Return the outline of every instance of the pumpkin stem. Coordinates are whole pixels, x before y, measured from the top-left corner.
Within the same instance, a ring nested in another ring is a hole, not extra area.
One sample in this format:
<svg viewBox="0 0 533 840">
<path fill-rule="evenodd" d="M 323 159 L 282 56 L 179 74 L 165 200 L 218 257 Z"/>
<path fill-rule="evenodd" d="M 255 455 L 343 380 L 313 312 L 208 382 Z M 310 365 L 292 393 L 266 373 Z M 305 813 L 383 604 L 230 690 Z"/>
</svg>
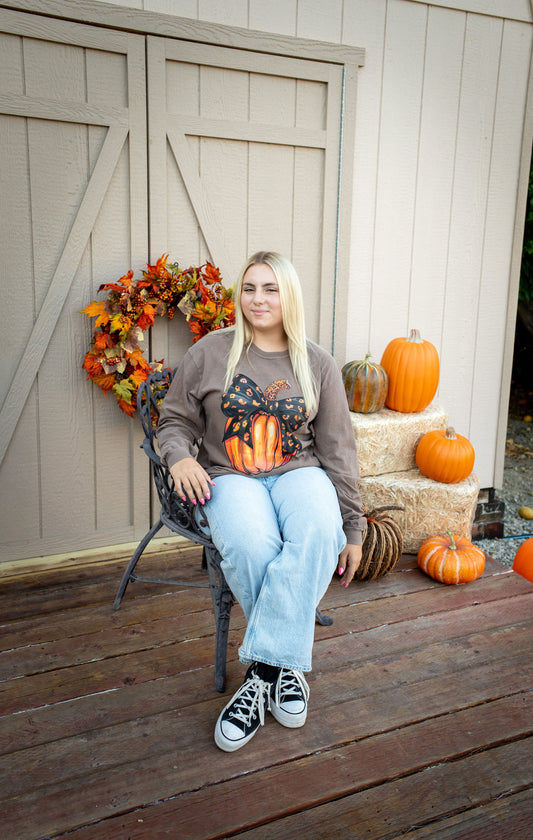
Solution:
<svg viewBox="0 0 533 840">
<path fill-rule="evenodd" d="M 447 532 L 449 536 L 451 541 L 449 546 L 450 550 L 456 550 L 457 548 L 454 537 L 451 531 L 449 529 Z"/>
<path fill-rule="evenodd" d="M 417 329 L 411 329 L 410 334 L 407 340 L 408 341 L 414 343 L 423 343 L 423 339 L 421 338 L 420 331 Z"/>
<path fill-rule="evenodd" d="M 363 364 L 367 363 L 369 358 L 373 355 L 372 354 L 371 352 L 367 352 L 363 361 Z"/>
<path fill-rule="evenodd" d="M 456 435 L 455 430 L 453 427 L 449 427 L 446 429 L 445 438 L 451 440 L 452 440 L 456 439 Z"/>
</svg>

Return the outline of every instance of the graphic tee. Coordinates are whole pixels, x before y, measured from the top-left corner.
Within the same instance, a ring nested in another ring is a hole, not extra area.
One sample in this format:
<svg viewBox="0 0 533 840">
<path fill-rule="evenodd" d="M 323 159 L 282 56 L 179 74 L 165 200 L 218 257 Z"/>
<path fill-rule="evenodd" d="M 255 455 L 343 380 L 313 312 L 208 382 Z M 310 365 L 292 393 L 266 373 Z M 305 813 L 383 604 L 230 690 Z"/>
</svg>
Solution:
<svg viewBox="0 0 533 840">
<path fill-rule="evenodd" d="M 223 438 L 227 455 L 233 468 L 237 471 L 249 474 L 267 473 L 286 464 L 302 447 L 295 433 L 305 422 L 308 417 L 303 398 L 285 398 L 277 401 L 278 392 L 290 388 L 290 383 L 285 379 L 278 379 L 268 385 L 264 391 L 251 379 L 242 374 L 236 374 L 229 389 L 222 396 L 222 412 L 228 417 Z"/>
</svg>

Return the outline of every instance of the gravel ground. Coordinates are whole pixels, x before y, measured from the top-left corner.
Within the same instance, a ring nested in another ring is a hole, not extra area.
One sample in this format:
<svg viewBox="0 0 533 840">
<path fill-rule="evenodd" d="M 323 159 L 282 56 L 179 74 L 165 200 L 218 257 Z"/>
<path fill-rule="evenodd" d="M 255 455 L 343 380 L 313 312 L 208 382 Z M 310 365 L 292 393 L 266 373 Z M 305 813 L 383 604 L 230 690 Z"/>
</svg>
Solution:
<svg viewBox="0 0 533 840">
<path fill-rule="evenodd" d="M 525 520 L 517 513 L 522 506 L 533 507 L 533 423 L 510 416 L 508 423 L 506 453 L 504 471 L 503 488 L 496 490 L 496 496 L 505 503 L 504 522 L 504 537 L 499 539 L 487 539 L 476 541 L 475 544 L 492 557 L 507 566 L 511 566 L 517 550 L 527 537 L 533 536 L 533 520 Z"/>
</svg>

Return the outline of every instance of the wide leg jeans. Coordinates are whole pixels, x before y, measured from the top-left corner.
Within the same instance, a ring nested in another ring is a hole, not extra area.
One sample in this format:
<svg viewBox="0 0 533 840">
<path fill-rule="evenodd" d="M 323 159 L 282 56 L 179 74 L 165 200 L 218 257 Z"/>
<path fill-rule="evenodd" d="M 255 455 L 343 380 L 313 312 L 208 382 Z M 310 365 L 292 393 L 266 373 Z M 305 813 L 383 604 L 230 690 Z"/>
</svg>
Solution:
<svg viewBox="0 0 533 840">
<path fill-rule="evenodd" d="M 301 671 L 311 671 L 316 607 L 330 583 L 339 555 L 346 543 L 336 491 L 326 473 L 318 467 L 305 467 L 291 470 L 280 475 L 256 477 L 232 474 L 216 477 L 212 496 L 203 509 L 209 524 L 212 540 L 223 558 L 222 567 L 228 583 L 247 619 L 247 630 L 238 657 L 245 664 L 257 661 Z"/>
</svg>

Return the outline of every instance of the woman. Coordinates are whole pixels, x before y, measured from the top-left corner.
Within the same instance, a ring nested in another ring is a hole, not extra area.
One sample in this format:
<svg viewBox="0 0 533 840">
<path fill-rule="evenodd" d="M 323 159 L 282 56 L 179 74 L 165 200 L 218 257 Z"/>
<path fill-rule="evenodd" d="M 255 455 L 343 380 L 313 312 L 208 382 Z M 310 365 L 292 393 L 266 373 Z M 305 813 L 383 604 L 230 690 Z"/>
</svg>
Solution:
<svg viewBox="0 0 533 840">
<path fill-rule="evenodd" d="M 309 689 L 303 673 L 311 670 L 315 610 L 337 566 L 342 585 L 348 586 L 360 562 L 364 520 L 357 484 L 359 475 L 355 443 L 344 389 L 337 365 L 327 352 L 306 339 L 301 288 L 295 269 L 287 259 L 273 252 L 258 252 L 248 260 L 235 287 L 236 326 L 211 333 L 190 348 L 177 371 L 162 407 L 158 436 L 162 456 L 170 470 L 178 493 L 206 513 L 212 540 L 222 555 L 224 574 L 248 621 L 239 659 L 249 666 L 243 684 L 220 714 L 215 731 L 215 742 L 224 751 L 237 750 L 250 740 L 264 720 L 265 707 L 285 727 L 301 727 L 306 721 Z"/>
</svg>

